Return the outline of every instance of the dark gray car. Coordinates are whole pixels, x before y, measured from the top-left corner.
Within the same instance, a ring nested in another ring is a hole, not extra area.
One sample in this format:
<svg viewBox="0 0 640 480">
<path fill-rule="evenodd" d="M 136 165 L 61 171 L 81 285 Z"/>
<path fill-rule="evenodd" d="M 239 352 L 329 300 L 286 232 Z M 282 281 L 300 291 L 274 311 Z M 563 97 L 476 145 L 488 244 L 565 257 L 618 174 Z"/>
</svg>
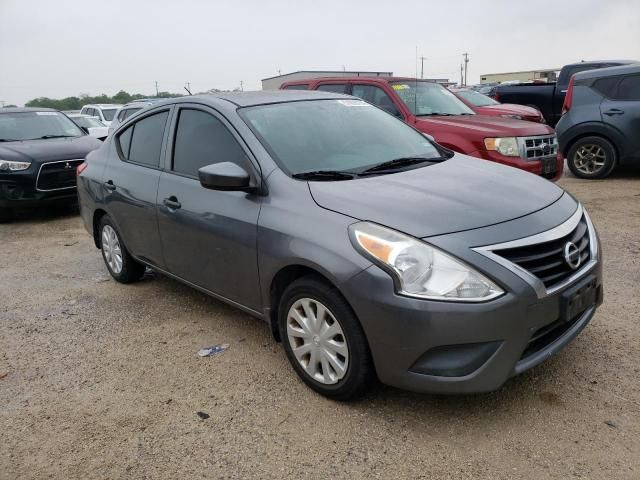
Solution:
<svg viewBox="0 0 640 480">
<path fill-rule="evenodd" d="M 139 279 L 147 266 L 223 300 L 267 322 L 300 377 L 313 389 L 332 398 L 347 399 L 362 394 L 377 376 L 383 383 L 422 392 L 459 393 L 495 390 L 510 377 L 531 368 L 563 348 L 588 324 L 603 296 L 599 241 L 584 207 L 553 183 L 519 170 L 471 158 L 440 148 L 407 124 L 360 100 L 339 94 L 303 91 L 275 91 L 181 98 L 156 104 L 120 125 L 99 150 L 90 155 L 78 181 L 82 216 L 114 279 L 127 283 Z"/>
<path fill-rule="evenodd" d="M 573 76 L 566 96 L 563 115 L 556 128 L 561 151 L 566 156 L 568 167 L 577 177 L 592 179 L 605 178 L 619 165 L 640 164 L 640 63 L 632 65 L 613 67 L 579 73 Z"/>
</svg>

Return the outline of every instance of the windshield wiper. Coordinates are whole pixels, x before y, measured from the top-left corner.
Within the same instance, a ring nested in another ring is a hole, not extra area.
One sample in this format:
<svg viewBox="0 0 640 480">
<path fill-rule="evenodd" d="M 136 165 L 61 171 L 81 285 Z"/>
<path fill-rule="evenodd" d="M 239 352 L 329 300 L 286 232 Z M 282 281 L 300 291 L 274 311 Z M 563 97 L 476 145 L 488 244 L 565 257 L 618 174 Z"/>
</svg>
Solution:
<svg viewBox="0 0 640 480">
<path fill-rule="evenodd" d="M 434 159 L 423 157 L 404 157 L 384 162 L 374 166 L 366 169 L 359 173 L 359 175 L 364 175 L 382 172 L 383 171 L 394 171 L 401 168 L 427 162 L 432 163 L 434 162 Z"/>
<path fill-rule="evenodd" d="M 354 174 L 339 171 L 329 170 L 318 170 L 316 171 L 303 172 L 292 174 L 292 177 L 297 179 L 310 180 L 330 181 L 333 180 L 350 180 L 354 178 Z"/>
<path fill-rule="evenodd" d="M 419 114 L 416 116 L 453 116 L 454 114 L 449 113 L 434 112 L 430 113 Z"/>
<path fill-rule="evenodd" d="M 62 135 L 52 134 L 49 134 L 38 137 L 32 138 L 29 140 L 43 139 L 62 138 L 66 138 L 77 137 L 74 135 Z"/>
<path fill-rule="evenodd" d="M 22 140 L 16 139 L 12 139 L 0 138 L 0 142 L 9 142 L 20 141 Z"/>
</svg>

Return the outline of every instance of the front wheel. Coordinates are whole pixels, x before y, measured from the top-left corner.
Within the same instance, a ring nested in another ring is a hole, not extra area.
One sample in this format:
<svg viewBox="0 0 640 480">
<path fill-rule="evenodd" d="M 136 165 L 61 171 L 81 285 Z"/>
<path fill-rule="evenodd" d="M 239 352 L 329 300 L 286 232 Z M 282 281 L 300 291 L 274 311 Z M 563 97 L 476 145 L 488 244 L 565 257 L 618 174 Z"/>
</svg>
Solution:
<svg viewBox="0 0 640 480">
<path fill-rule="evenodd" d="M 375 374 L 367 341 L 359 322 L 344 298 L 336 289 L 314 277 L 304 277 L 292 283 L 283 293 L 278 309 L 280 333 L 287 356 L 297 374 L 311 388 L 321 394 L 337 400 L 348 400 L 362 396 L 371 386 L 375 378 Z"/>
<path fill-rule="evenodd" d="M 130 283 L 139 280 L 144 274 L 145 270 L 145 266 L 134 259 L 128 252 L 115 226 L 109 216 L 105 215 L 100 219 L 99 230 L 100 246 L 104 261 L 112 277 L 117 281 L 123 283 Z"/>
<path fill-rule="evenodd" d="M 592 136 L 582 138 L 575 142 L 569 150 L 567 158 L 568 167 L 575 176 L 584 179 L 601 179 L 610 175 L 614 168 L 617 160 L 615 148 L 609 141 L 601 137 Z"/>
</svg>

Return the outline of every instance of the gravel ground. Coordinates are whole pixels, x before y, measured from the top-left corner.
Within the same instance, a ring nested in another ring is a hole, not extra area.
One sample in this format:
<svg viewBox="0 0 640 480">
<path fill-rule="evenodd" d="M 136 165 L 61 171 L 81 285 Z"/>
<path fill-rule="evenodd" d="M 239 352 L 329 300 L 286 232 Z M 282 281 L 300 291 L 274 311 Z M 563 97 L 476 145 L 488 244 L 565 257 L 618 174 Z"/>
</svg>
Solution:
<svg viewBox="0 0 640 480">
<path fill-rule="evenodd" d="M 281 347 L 272 340 L 267 325 L 165 277 L 151 275 L 131 286 L 117 284 L 108 277 L 101 258 L 75 214 L 46 212 L 0 227 L 0 479 L 29 478 L 420 478 L 457 479 L 547 478 L 640 479 L 640 172 L 627 172 L 598 183 L 567 177 L 559 183 L 586 204 L 600 233 L 605 254 L 605 302 L 590 325 L 567 349 L 541 366 L 512 380 L 495 393 L 474 396 L 442 397 L 414 394 L 380 386 L 364 401 L 344 405 L 322 398 L 306 388 L 290 369 Z M 199 359 L 197 349 L 215 343 L 230 343 L 229 351 L 219 356 Z M 210 415 L 203 420 L 196 412 Z"/>
</svg>

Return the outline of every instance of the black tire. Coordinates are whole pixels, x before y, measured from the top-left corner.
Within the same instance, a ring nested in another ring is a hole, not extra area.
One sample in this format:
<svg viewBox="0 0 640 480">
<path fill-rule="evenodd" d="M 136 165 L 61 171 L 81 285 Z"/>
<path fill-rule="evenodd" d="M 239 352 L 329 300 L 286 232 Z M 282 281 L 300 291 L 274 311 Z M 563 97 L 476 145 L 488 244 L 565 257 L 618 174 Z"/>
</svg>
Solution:
<svg viewBox="0 0 640 480">
<path fill-rule="evenodd" d="M 134 282 L 140 279 L 144 275 L 146 267 L 131 257 L 116 227 L 108 215 L 104 215 L 100 220 L 98 228 L 98 233 L 99 245 L 106 267 L 113 278 L 117 281 L 125 284 Z M 103 234 L 105 227 L 110 227 L 116 235 L 120 248 L 122 260 L 122 266 L 119 272 L 115 271 L 110 265 L 105 252 L 105 248 L 103 245 Z"/>
<path fill-rule="evenodd" d="M 280 300 L 278 310 L 278 320 L 281 338 L 287 356 L 294 369 L 299 376 L 310 388 L 327 397 L 337 400 L 352 400 L 363 396 L 375 384 L 376 376 L 367 340 L 360 324 L 351 308 L 338 290 L 315 276 L 305 276 L 291 283 L 284 292 Z M 308 298 L 319 302 L 327 308 L 341 327 L 348 350 L 348 360 L 346 372 L 343 377 L 334 384 L 329 385 L 318 381 L 308 374 L 294 355 L 287 331 L 287 319 L 289 311 L 297 300 Z"/>
<path fill-rule="evenodd" d="M 574 143 L 569 150 L 567 156 L 567 164 L 569 169 L 576 177 L 586 179 L 603 179 L 610 175 L 617 163 L 617 154 L 615 149 L 611 142 L 602 137 L 596 136 L 590 136 L 581 138 Z M 581 166 L 582 160 L 586 151 L 590 151 L 587 155 L 592 152 L 597 152 L 597 156 L 593 159 L 604 159 L 603 165 L 590 173 L 587 167 Z"/>
</svg>

